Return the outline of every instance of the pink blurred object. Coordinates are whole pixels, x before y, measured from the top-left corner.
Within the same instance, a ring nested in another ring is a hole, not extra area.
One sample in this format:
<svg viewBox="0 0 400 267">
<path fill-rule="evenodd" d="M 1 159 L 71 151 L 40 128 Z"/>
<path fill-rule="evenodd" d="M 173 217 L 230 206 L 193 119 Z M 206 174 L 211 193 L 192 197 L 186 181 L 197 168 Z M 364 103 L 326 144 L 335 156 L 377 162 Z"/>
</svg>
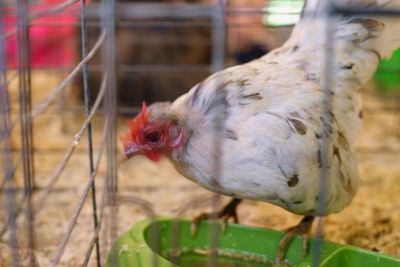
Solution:
<svg viewBox="0 0 400 267">
<path fill-rule="evenodd" d="M 65 9 L 60 13 L 52 15 L 48 15 L 32 20 L 34 24 L 30 26 L 30 42 L 31 64 L 32 68 L 43 67 L 63 67 L 73 65 L 76 60 L 77 52 L 74 43 L 77 27 L 74 23 L 79 20 L 79 13 L 73 12 L 80 7 L 80 3 L 78 2 L 73 5 Z M 6 45 L 7 63 L 8 67 L 17 67 L 18 63 L 18 58 L 17 35 L 14 34 L 6 39 Z M 16 29 L 16 10 L 11 10 L 3 16 L 4 30 L 5 34 Z M 43 11 L 60 3 L 65 2 L 65 0 L 42 0 L 40 4 L 29 6 L 29 13 L 37 11 Z"/>
</svg>

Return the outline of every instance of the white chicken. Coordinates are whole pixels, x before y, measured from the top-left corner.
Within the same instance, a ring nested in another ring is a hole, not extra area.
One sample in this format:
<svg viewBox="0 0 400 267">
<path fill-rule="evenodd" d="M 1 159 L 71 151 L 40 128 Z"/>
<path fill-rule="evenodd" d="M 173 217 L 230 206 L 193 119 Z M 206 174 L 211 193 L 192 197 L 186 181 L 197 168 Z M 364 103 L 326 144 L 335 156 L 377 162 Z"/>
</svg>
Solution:
<svg viewBox="0 0 400 267">
<path fill-rule="evenodd" d="M 324 87 L 324 55 L 328 46 L 321 14 L 327 1 L 307 1 L 303 17 L 295 27 L 288 41 L 281 47 L 254 61 L 217 72 L 195 86 L 187 93 L 172 103 L 155 103 L 147 109 L 144 105 L 141 113 L 129 123 L 130 130 L 123 138 L 124 153 L 129 157 L 140 153 L 155 161 L 163 155 L 167 156 L 182 175 L 208 189 L 235 198 L 218 216 L 223 217 L 236 217 L 235 209 L 242 198 L 272 203 L 297 214 L 306 215 L 299 225 L 291 229 L 281 241 L 277 257 L 282 260 L 285 248 L 294 233 L 308 233 L 315 216 L 323 216 L 340 211 L 350 203 L 357 190 L 357 165 L 353 145 L 361 123 L 362 115 L 360 93 L 362 86 L 370 80 L 381 57 L 390 56 L 391 52 L 400 46 L 400 19 L 358 15 L 339 15 L 334 19 L 333 36 L 335 50 L 331 63 L 332 87 Z M 336 4 L 361 8 L 392 8 L 400 6 L 400 0 L 338 0 Z M 316 208 L 319 199 L 321 171 L 323 167 L 326 172 L 322 210 Z M 324 113 L 327 99 L 331 99 L 330 110 Z M 329 140 L 325 150 L 323 140 Z"/>
</svg>

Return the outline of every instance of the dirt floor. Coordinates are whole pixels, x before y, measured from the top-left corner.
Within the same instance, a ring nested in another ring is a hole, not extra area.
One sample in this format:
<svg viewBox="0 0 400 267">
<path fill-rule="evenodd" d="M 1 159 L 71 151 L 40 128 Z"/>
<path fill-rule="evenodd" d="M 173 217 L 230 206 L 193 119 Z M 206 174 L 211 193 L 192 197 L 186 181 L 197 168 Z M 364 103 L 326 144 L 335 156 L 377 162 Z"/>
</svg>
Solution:
<svg viewBox="0 0 400 267">
<path fill-rule="evenodd" d="M 395 107 L 395 99 L 388 97 L 378 97 L 372 89 L 366 89 L 364 100 L 364 127 L 357 143 L 359 163 L 360 185 L 358 193 L 352 203 L 341 213 L 328 216 L 324 221 L 325 238 L 335 242 L 352 245 L 381 252 L 385 254 L 400 257 L 400 154 L 393 151 L 400 151 L 399 128 L 399 116 L 389 109 Z M 212 194 L 179 175 L 167 160 L 161 160 L 160 164 L 155 164 L 141 157 L 137 157 L 119 166 L 119 195 L 138 197 L 148 201 L 157 215 L 176 216 L 190 201 L 209 198 Z M 89 176 L 86 136 L 84 136 L 67 167 L 35 217 L 35 255 L 39 266 L 49 266 L 56 250 L 60 243 L 78 203 Z M 40 189 L 44 186 L 60 161 L 83 119 L 77 112 L 62 112 L 62 106 L 59 102 L 35 122 L 35 161 L 37 184 Z M 285 229 L 297 223 L 301 218 L 267 203 L 245 201 L 238 210 L 241 223 L 281 230 Z M 60 266 L 81 266 L 93 232 L 92 209 L 89 195 L 62 257 Z M 112 216 L 117 222 L 117 233 L 122 233 L 147 216 L 138 205 L 124 202 L 118 205 L 118 210 L 112 210 Z M 59 84 L 60 76 L 37 73 L 33 78 L 34 88 L 47 87 Z M 26 264 L 26 251 L 27 223 L 21 215 L 18 221 L 18 237 L 20 241 L 20 254 Z M 5 241 L 10 233 L 6 233 L 5 238 L 0 241 L 0 266 L 10 266 L 10 252 Z M 99 148 L 103 120 L 99 115 L 94 121 L 95 159 Z M 96 179 L 98 203 L 101 199 L 106 165 L 104 157 Z M 188 210 L 183 216 L 191 217 L 210 208 L 209 202 L 204 201 L 202 206 Z M 110 244 L 107 233 L 103 231 L 101 237 L 101 249 L 105 258 Z M 46 94 L 46 90 L 34 92 L 34 103 L 39 102 Z M 119 121 L 118 136 L 125 130 L 125 117 Z M 20 145 L 16 135 L 12 145 L 16 150 Z M 104 222 L 104 229 L 110 229 L 110 216 Z M 16 92 L 12 92 L 12 102 L 16 103 Z M 222 196 L 221 206 L 230 200 Z M 1 228 L 4 223 L 4 212 L 1 213 Z M 21 177 L 20 167 L 16 176 Z M 40 198 L 40 190 L 34 200 Z M 66 96 L 72 94 L 67 91 Z"/>
</svg>

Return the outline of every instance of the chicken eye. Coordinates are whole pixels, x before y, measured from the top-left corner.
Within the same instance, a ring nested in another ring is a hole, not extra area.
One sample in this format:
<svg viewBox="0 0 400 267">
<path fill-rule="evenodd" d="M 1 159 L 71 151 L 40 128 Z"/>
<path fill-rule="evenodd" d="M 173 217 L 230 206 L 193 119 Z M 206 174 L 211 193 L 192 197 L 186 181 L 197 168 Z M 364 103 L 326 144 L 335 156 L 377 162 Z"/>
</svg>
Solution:
<svg viewBox="0 0 400 267">
<path fill-rule="evenodd" d="M 160 132 L 154 131 L 146 133 L 145 138 L 146 141 L 150 143 L 155 143 L 159 141 L 161 137 L 161 136 Z"/>
</svg>

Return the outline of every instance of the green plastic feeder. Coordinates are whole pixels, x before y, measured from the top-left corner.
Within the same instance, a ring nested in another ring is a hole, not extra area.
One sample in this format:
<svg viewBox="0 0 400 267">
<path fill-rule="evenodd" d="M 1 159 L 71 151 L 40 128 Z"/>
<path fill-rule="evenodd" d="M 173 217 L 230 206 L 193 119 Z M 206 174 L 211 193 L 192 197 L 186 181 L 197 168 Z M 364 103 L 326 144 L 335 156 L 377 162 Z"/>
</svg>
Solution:
<svg viewBox="0 0 400 267">
<path fill-rule="evenodd" d="M 154 220 L 145 220 L 138 223 L 119 238 L 113 246 L 105 266 L 110 267 L 150 267 L 154 266 L 163 267 L 179 266 L 184 267 L 194 267 L 207 266 L 208 254 L 207 249 L 209 242 L 211 222 L 205 222 L 201 223 L 194 238 L 190 236 L 190 220 L 177 220 L 166 218 L 158 218 Z M 229 224 L 225 232 L 219 231 L 218 242 L 218 267 L 234 266 L 239 267 L 257 267 L 274 266 L 270 264 L 276 256 L 277 245 L 284 233 L 262 228 L 251 227 L 238 224 Z M 365 267 L 369 266 L 380 267 L 400 267 L 400 260 L 377 253 L 354 247 L 340 245 L 327 241 L 323 241 L 320 257 L 321 267 Z M 302 267 L 311 266 L 313 244 L 314 240 L 310 240 L 311 253 L 305 258 L 300 255 L 302 238 L 296 237 L 289 245 L 287 252 L 284 266 L 297 266 Z"/>
<path fill-rule="evenodd" d="M 383 91 L 389 91 L 400 90 L 400 49 L 397 49 L 393 54 L 390 59 L 385 59 L 381 60 L 378 66 L 377 72 L 375 74 L 375 80 L 379 89 Z"/>
</svg>

